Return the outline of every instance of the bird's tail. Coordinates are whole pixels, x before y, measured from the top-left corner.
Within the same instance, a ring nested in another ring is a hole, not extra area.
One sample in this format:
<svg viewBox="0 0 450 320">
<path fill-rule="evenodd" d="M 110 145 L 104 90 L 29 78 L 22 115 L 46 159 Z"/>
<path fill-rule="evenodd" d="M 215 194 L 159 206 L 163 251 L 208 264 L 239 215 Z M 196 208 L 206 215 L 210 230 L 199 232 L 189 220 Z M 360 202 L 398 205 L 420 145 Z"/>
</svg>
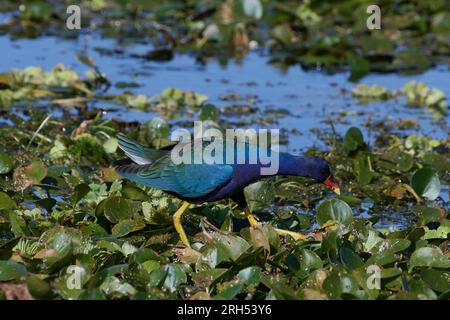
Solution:
<svg viewBox="0 0 450 320">
<path fill-rule="evenodd" d="M 145 165 L 150 164 L 167 154 L 167 151 L 154 149 L 147 147 L 143 146 L 137 142 L 133 140 L 128 138 L 121 134 L 118 134 L 117 137 L 119 141 L 119 148 L 124 151 L 124 152 L 131 160 L 137 164 L 141 165 Z"/>
</svg>

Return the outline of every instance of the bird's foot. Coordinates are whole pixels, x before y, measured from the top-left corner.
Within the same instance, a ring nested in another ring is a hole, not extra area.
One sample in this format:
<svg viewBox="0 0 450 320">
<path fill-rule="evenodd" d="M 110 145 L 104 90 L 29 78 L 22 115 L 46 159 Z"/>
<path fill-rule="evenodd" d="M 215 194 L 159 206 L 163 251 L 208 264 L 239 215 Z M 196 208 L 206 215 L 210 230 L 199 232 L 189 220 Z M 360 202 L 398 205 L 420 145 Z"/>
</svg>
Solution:
<svg viewBox="0 0 450 320">
<path fill-rule="evenodd" d="M 296 240 L 297 241 L 303 241 L 308 239 L 308 236 L 303 234 L 287 230 L 275 228 L 274 229 L 278 235 L 283 236 L 290 236 Z M 258 228 L 262 225 L 251 213 L 248 209 L 245 209 L 245 213 L 248 220 L 250 224 L 253 228 Z"/>
<path fill-rule="evenodd" d="M 274 229 L 278 235 L 283 236 L 291 236 L 294 240 L 299 241 L 304 241 L 309 239 L 308 235 L 306 235 L 296 232 L 286 230 L 282 229 L 274 228 Z"/>
</svg>

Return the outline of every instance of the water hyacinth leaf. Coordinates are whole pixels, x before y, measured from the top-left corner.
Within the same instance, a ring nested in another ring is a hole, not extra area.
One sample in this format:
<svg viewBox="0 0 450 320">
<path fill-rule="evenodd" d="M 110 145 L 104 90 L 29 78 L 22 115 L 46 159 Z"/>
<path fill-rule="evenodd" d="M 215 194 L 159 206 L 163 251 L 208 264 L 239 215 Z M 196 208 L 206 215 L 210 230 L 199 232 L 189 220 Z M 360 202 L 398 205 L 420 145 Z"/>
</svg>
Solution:
<svg viewBox="0 0 450 320">
<path fill-rule="evenodd" d="M 445 271 L 433 269 L 425 269 L 420 272 L 420 275 L 423 281 L 429 285 L 433 290 L 440 292 L 444 292 L 450 289 L 450 273 L 449 271 Z"/>
<path fill-rule="evenodd" d="M 135 288 L 128 283 L 114 276 L 108 276 L 105 280 L 101 285 L 100 288 L 108 297 L 118 299 L 124 298 L 128 298 L 132 296 L 137 292 Z"/>
<path fill-rule="evenodd" d="M 136 186 L 128 184 L 124 185 L 123 185 L 121 190 L 122 196 L 128 199 L 136 201 L 145 201 L 149 199 L 149 196 L 140 188 Z"/>
<path fill-rule="evenodd" d="M 143 143 L 149 143 L 156 148 L 160 148 L 169 143 L 168 137 L 170 129 L 168 123 L 163 119 L 158 117 L 154 117 L 149 121 L 144 123 L 141 128 L 139 132 L 139 140 Z"/>
<path fill-rule="evenodd" d="M 410 270 L 417 267 L 421 267 L 446 268 L 450 268 L 450 259 L 443 254 L 441 250 L 437 247 L 432 247 L 426 246 L 428 247 L 422 247 L 414 251 L 409 261 L 408 265 Z"/>
<path fill-rule="evenodd" d="M 38 1 L 34 2 L 31 2 L 24 6 L 24 10 L 22 12 L 23 16 L 28 19 L 45 20 L 47 20 L 51 17 L 52 13 L 52 7 L 47 3 L 43 1 Z"/>
<path fill-rule="evenodd" d="M 231 300 L 243 290 L 243 284 L 230 281 L 231 282 L 226 282 L 222 284 L 218 295 L 215 299 L 226 300 Z"/>
<path fill-rule="evenodd" d="M 35 275 L 29 275 L 27 278 L 26 283 L 29 291 L 33 298 L 38 299 L 44 299 L 48 298 L 51 293 L 51 288 L 50 284 L 46 281 Z"/>
<path fill-rule="evenodd" d="M 97 300 L 95 301 L 102 300 L 106 300 L 106 297 L 104 293 L 99 289 L 91 289 L 87 290 L 84 290 L 79 294 L 78 299 L 81 300 Z"/>
<path fill-rule="evenodd" d="M 131 219 L 123 219 L 125 220 L 120 220 L 112 229 L 112 235 L 118 237 L 122 237 L 132 232 L 138 231 L 144 228 L 145 224 L 142 222 Z"/>
<path fill-rule="evenodd" d="M 389 252 L 395 253 L 403 251 L 407 249 L 411 245 L 411 241 L 406 239 L 387 239 L 388 245 L 384 246 L 385 250 Z"/>
<path fill-rule="evenodd" d="M 0 261 L 0 281 L 5 281 L 16 280 L 27 274 L 27 270 L 25 266 L 16 262 L 9 260 L 5 261 Z"/>
<path fill-rule="evenodd" d="M 10 209 L 14 207 L 15 207 L 16 203 L 11 199 L 9 195 L 4 192 L 0 191 L 0 210 Z"/>
<path fill-rule="evenodd" d="M 28 165 L 23 167 L 15 168 L 13 178 L 16 189 L 24 189 L 31 185 L 40 183 L 47 175 L 47 169 L 45 165 L 40 161 L 35 161 Z"/>
<path fill-rule="evenodd" d="M 359 156 L 355 159 L 354 166 L 354 171 L 357 176 L 359 184 L 362 185 L 366 185 L 370 183 L 375 174 L 372 168 L 370 156 L 362 154 L 363 155 L 357 155 Z"/>
<path fill-rule="evenodd" d="M 180 284 L 187 282 L 187 278 L 186 274 L 183 270 L 179 264 L 175 264 L 171 263 L 173 264 L 168 264 L 164 266 L 163 270 L 167 273 L 164 281 L 163 286 L 167 289 L 172 292 L 174 292 Z"/>
<path fill-rule="evenodd" d="M 385 268 L 381 270 L 381 279 L 388 279 L 396 277 L 402 274 L 401 269 L 393 267 L 394 268 Z"/>
<path fill-rule="evenodd" d="M 260 267 L 249 267 L 240 271 L 236 276 L 239 281 L 243 284 L 247 286 L 253 286 L 258 285 L 260 281 L 260 277 L 261 269 Z"/>
<path fill-rule="evenodd" d="M 157 261 L 153 260 L 150 260 L 143 262 L 142 265 L 146 271 L 150 274 L 151 273 L 155 270 L 159 269 L 160 267 L 160 263 Z"/>
<path fill-rule="evenodd" d="M 409 154 L 402 151 L 398 148 L 395 148 L 381 155 L 378 164 L 381 168 L 399 172 L 406 172 L 410 170 L 413 166 L 413 157 Z"/>
<path fill-rule="evenodd" d="M 129 283 L 139 290 L 145 290 L 147 283 L 148 285 L 149 278 L 149 274 L 142 264 L 132 263 L 129 266 L 127 271 L 125 272 L 124 277 Z"/>
<path fill-rule="evenodd" d="M 360 267 L 364 266 L 364 263 L 362 259 L 351 249 L 346 247 L 342 247 L 340 250 L 340 257 L 342 262 L 347 268 L 351 270 L 360 268 Z"/>
<path fill-rule="evenodd" d="M 249 208 L 251 212 L 260 210 L 266 207 L 271 203 L 273 195 L 273 189 L 270 181 L 266 180 L 262 180 L 252 184 L 246 187 L 244 191 Z"/>
<path fill-rule="evenodd" d="M 9 156 L 9 155 L 2 151 L 0 151 L 0 174 L 4 174 L 9 173 L 12 169 L 13 164 L 11 159 Z"/>
<path fill-rule="evenodd" d="M 117 223 L 121 221 L 129 218 L 133 215 L 130 207 L 126 199 L 116 196 L 112 196 L 114 197 L 109 197 L 106 201 L 104 205 L 104 215 L 109 221 L 113 223 Z"/>
<path fill-rule="evenodd" d="M 52 247 L 60 256 L 64 256 L 68 254 L 70 251 L 72 247 L 72 242 L 70 236 L 63 232 L 58 232 L 54 237 L 53 241 L 52 242 Z"/>
<path fill-rule="evenodd" d="M 349 55 L 348 59 L 349 61 L 349 67 L 350 73 L 349 80 L 352 81 L 356 81 L 368 74 L 370 71 L 370 65 L 368 61 L 362 57 L 353 55 Z"/>
<path fill-rule="evenodd" d="M 261 19 L 263 14 L 263 7 L 260 0 L 241 0 L 242 2 L 243 10 L 245 14 L 246 15 L 255 19 Z"/>
<path fill-rule="evenodd" d="M 415 173 L 412 178 L 411 183 L 414 190 L 420 195 L 425 198 L 429 200 L 435 200 L 439 195 L 441 188 L 441 184 L 438 176 L 436 171 L 430 168 L 422 168 Z"/>
<path fill-rule="evenodd" d="M 111 154 L 116 152 L 118 145 L 118 139 L 114 138 L 109 138 L 108 141 L 107 139 L 103 145 L 103 149 L 104 147 L 105 152 Z"/>
<path fill-rule="evenodd" d="M 322 259 L 314 252 L 310 250 L 306 249 L 301 249 L 300 252 L 296 252 L 295 254 L 298 260 L 300 268 L 300 271 L 304 273 L 306 275 L 315 270 L 322 268 L 323 264 Z"/>
<path fill-rule="evenodd" d="M 355 279 L 351 275 L 343 274 L 333 273 L 326 278 L 323 283 L 323 288 L 327 294 L 330 299 L 341 299 L 344 294 L 352 295 L 356 295 L 356 293 L 359 287 Z"/>
<path fill-rule="evenodd" d="M 219 116 L 219 110 L 214 105 L 210 104 L 206 104 L 202 106 L 200 113 L 200 120 L 204 121 L 207 120 L 217 120 Z"/>
<path fill-rule="evenodd" d="M 350 127 L 347 131 L 344 138 L 344 145 L 345 149 L 349 152 L 355 151 L 364 146 L 364 139 L 362 133 L 359 128 L 355 127 Z"/>
<path fill-rule="evenodd" d="M 449 220 L 445 220 L 437 229 L 428 229 L 428 227 L 425 227 L 425 233 L 422 237 L 423 240 L 432 239 L 447 239 L 450 232 L 450 224 Z"/>
<path fill-rule="evenodd" d="M 331 220 L 332 221 L 336 221 L 345 225 L 350 224 L 353 220 L 353 212 L 349 205 L 345 202 L 341 200 L 337 199 L 332 199 L 323 201 L 318 209 L 317 216 L 317 221 L 321 227 L 327 222 Z"/>
<path fill-rule="evenodd" d="M 323 240 L 321 248 L 326 254 L 328 256 L 332 259 L 336 259 L 338 256 L 338 242 L 339 230 L 335 229 L 328 232 Z"/>
<path fill-rule="evenodd" d="M 89 193 L 91 189 L 90 188 L 87 184 L 83 183 L 78 185 L 77 185 L 74 190 L 74 194 L 71 197 L 75 203 L 79 202 L 83 197 Z"/>
<path fill-rule="evenodd" d="M 418 51 L 409 50 L 398 53 L 398 56 L 396 60 L 394 60 L 393 65 L 399 68 L 399 69 L 407 71 L 422 72 L 430 67 L 431 63 L 429 59 L 425 55 Z"/>
<path fill-rule="evenodd" d="M 9 220 L 11 227 L 11 229 L 15 237 L 20 237 L 24 236 L 29 235 L 29 231 L 27 230 L 27 226 L 26 222 L 23 217 L 19 215 L 18 211 L 10 211 L 8 215 L 9 216 Z"/>
<path fill-rule="evenodd" d="M 203 33 L 203 37 L 208 40 L 216 41 L 220 41 L 222 37 L 220 31 L 219 27 L 216 24 L 212 23 L 214 24 L 210 24 L 204 29 Z"/>
<path fill-rule="evenodd" d="M 438 207 L 432 207 L 422 206 L 417 205 L 412 207 L 412 211 L 418 216 L 419 216 L 423 225 L 427 224 L 431 222 L 436 222 L 443 218 L 444 214 Z"/>
<path fill-rule="evenodd" d="M 246 250 L 250 248 L 250 244 L 242 238 L 235 236 L 218 234 L 216 233 L 214 237 L 214 241 L 218 247 L 226 253 L 231 260 L 236 261 Z"/>
<path fill-rule="evenodd" d="M 229 270 L 225 268 L 215 268 L 213 269 L 209 269 L 205 271 L 203 271 L 197 272 L 192 274 L 192 279 L 198 287 L 203 288 L 209 288 L 211 285 L 213 283 L 222 276 Z"/>
<path fill-rule="evenodd" d="M 383 251 L 385 252 L 377 253 L 373 254 L 366 262 L 365 265 L 368 266 L 375 264 L 382 266 L 390 265 L 391 264 L 398 260 L 398 256 L 393 253 L 388 251 Z"/>
<path fill-rule="evenodd" d="M 375 100 L 376 99 L 380 100 L 384 100 L 388 99 L 389 95 L 389 91 L 384 87 L 379 85 L 374 85 L 370 86 L 366 84 L 360 84 L 353 88 L 352 91 L 352 95 L 357 98 L 363 101 Z"/>
</svg>

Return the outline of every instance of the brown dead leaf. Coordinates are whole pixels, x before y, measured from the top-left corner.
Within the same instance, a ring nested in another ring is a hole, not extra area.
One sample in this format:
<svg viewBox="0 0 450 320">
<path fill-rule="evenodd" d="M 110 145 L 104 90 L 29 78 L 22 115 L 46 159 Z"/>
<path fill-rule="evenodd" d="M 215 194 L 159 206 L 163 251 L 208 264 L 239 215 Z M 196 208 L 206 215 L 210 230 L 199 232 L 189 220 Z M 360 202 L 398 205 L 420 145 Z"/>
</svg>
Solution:
<svg viewBox="0 0 450 320">
<path fill-rule="evenodd" d="M 396 185 L 383 190 L 383 193 L 387 196 L 393 197 L 398 199 L 402 199 L 404 196 L 406 192 L 406 189 L 400 185 Z"/>
<path fill-rule="evenodd" d="M 87 129 L 89 125 L 94 121 L 92 120 L 83 120 L 80 125 L 72 132 L 72 138 L 76 137 L 83 134 L 87 132 Z"/>
<path fill-rule="evenodd" d="M 197 262 L 198 259 L 201 255 L 201 253 L 191 248 L 187 247 L 188 248 L 174 248 L 173 251 L 177 256 L 179 260 L 183 263 L 189 264 L 193 264 Z"/>
<path fill-rule="evenodd" d="M 33 300 L 32 296 L 31 295 L 28 290 L 28 287 L 24 284 L 23 284 L 2 283 L 1 285 L 0 283 L 0 288 L 4 293 L 6 300 Z"/>
</svg>

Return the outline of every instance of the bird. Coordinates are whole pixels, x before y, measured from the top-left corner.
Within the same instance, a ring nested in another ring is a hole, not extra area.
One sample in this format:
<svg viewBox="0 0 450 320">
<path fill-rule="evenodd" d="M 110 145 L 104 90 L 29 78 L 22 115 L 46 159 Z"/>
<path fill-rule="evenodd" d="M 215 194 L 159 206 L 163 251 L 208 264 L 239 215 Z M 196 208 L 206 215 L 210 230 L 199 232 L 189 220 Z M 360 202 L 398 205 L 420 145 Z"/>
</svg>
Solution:
<svg viewBox="0 0 450 320">
<path fill-rule="evenodd" d="M 244 193 L 245 187 L 269 176 L 279 175 L 308 177 L 324 184 L 336 193 L 340 194 L 339 185 L 333 176 L 331 166 L 325 159 L 318 157 L 297 156 L 282 152 L 276 153 L 272 151 L 271 156 L 278 156 L 279 166 L 278 171 L 271 175 L 261 175 L 261 168 L 265 166 L 259 160 L 255 163 L 248 163 L 248 153 L 250 146 L 250 142 L 235 145 L 234 160 L 229 163 L 175 163 L 171 156 L 171 151 L 177 146 L 186 147 L 193 150 L 195 143 L 189 142 L 180 142 L 161 149 L 155 149 L 144 146 L 122 134 L 117 134 L 118 145 L 128 158 L 128 163 L 118 165 L 115 169 L 118 175 L 138 184 L 161 190 L 178 198 L 183 201 L 181 207 L 173 214 L 173 223 L 181 241 L 186 247 L 190 247 L 190 243 L 182 225 L 182 216 L 191 204 L 211 203 L 225 199 L 231 199 L 243 210 L 251 227 L 257 228 L 262 225 L 255 216 L 249 210 Z M 276 232 L 281 236 L 290 236 L 296 240 L 306 240 L 307 236 L 297 232 L 275 228 Z M 245 150 L 246 159 L 244 163 L 235 160 L 240 148 Z M 202 141 L 202 146 L 206 141 Z"/>
</svg>

